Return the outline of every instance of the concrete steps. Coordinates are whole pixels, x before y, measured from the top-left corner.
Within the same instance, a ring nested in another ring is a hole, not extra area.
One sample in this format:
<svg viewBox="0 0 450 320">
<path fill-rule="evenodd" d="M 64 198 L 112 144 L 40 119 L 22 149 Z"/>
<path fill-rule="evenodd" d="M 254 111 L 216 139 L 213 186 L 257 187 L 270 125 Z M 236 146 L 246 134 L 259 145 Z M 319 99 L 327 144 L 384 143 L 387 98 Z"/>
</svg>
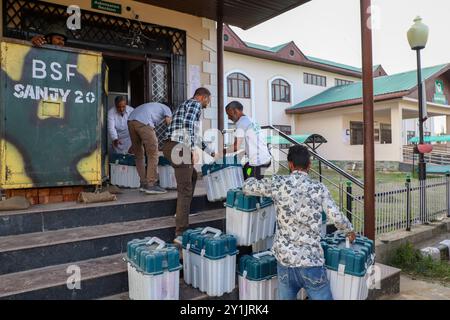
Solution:
<svg viewBox="0 0 450 320">
<path fill-rule="evenodd" d="M 125 256 L 127 243 L 132 239 L 156 236 L 168 242 L 172 242 L 175 234 L 175 216 L 177 196 L 176 192 L 171 192 L 161 195 L 147 195 L 131 189 L 123 189 L 117 200 L 113 202 L 89 204 L 67 203 L 37 205 L 25 210 L 0 212 L 0 299 L 96 299 L 115 295 L 128 291 L 128 282 L 126 264 L 123 260 Z M 200 181 L 191 206 L 190 227 L 209 226 L 224 230 L 225 210 L 222 202 L 211 203 L 207 201 L 205 189 Z M 69 289 L 66 283 L 75 277 L 74 271 L 79 270 L 81 289 Z"/>
<path fill-rule="evenodd" d="M 131 221 L 150 219 L 152 218 L 173 216 L 176 208 L 176 193 L 172 192 L 162 195 L 158 195 L 157 199 L 152 195 L 143 196 L 134 190 L 127 190 L 128 193 L 123 197 L 119 197 L 118 201 L 92 204 L 80 204 L 75 202 L 34 206 L 26 210 L 4 212 L 0 212 L 0 237 L 6 236 L 49 231 L 64 229 Z M 210 203 L 204 194 L 199 194 L 193 198 L 191 213 L 195 213 L 208 210 L 223 208 L 223 202 Z"/>
<path fill-rule="evenodd" d="M 4 274 L 23 271 L 46 266 L 90 259 L 125 252 L 127 243 L 133 239 L 149 236 L 156 236 L 168 242 L 173 241 L 175 224 L 174 216 L 124 222 L 87 227 L 74 228 L 4 237 L 0 237 L 0 274 Z M 204 225 L 222 228 L 225 215 L 225 209 L 216 209 L 192 215 L 190 219 L 191 226 Z"/>
</svg>

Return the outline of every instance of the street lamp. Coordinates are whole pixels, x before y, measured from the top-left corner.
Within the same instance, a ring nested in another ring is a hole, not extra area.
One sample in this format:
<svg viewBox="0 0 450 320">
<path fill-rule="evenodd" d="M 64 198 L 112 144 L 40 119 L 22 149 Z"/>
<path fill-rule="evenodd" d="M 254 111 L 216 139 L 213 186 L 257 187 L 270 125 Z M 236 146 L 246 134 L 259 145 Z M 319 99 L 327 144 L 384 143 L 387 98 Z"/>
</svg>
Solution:
<svg viewBox="0 0 450 320">
<path fill-rule="evenodd" d="M 427 118 L 425 107 L 423 101 L 424 96 L 423 93 L 423 84 L 421 72 L 421 61 L 420 50 L 424 49 L 428 40 L 429 28 L 422 21 L 421 17 L 417 16 L 414 20 L 413 26 L 408 30 L 407 35 L 408 41 L 412 50 L 415 50 L 417 54 L 417 66 L 418 88 L 419 118 L 419 143 L 417 149 L 419 153 L 419 171 L 420 193 L 420 219 L 422 223 L 427 223 L 426 210 L 426 165 L 424 155 L 425 150 L 422 149 L 424 145 L 424 136 L 423 131 L 424 122 Z"/>
</svg>

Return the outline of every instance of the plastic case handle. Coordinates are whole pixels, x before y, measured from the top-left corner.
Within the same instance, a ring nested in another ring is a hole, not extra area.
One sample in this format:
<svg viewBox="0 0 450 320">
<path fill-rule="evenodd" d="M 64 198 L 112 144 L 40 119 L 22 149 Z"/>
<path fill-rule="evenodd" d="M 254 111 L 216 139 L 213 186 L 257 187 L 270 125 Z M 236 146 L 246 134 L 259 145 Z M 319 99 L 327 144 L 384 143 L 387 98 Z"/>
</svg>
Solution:
<svg viewBox="0 0 450 320">
<path fill-rule="evenodd" d="M 157 243 L 158 245 L 157 250 L 160 250 L 164 248 L 166 244 L 166 242 L 157 237 L 152 237 L 147 243 L 148 246 L 152 245 L 153 243 Z"/>
<path fill-rule="evenodd" d="M 208 233 L 208 232 L 213 233 L 215 233 L 214 238 L 215 238 L 219 237 L 222 233 L 222 231 L 218 229 L 210 227 L 205 227 L 202 231 L 201 233 L 202 235 Z"/>
<path fill-rule="evenodd" d="M 346 247 L 347 249 L 350 248 L 351 244 L 350 245 L 350 241 L 348 237 L 346 237 Z"/>
<path fill-rule="evenodd" d="M 265 252 L 261 252 L 253 255 L 254 258 L 259 259 L 264 256 L 273 256 L 273 255 L 271 251 L 263 251 Z"/>
<path fill-rule="evenodd" d="M 351 248 L 352 243 L 350 243 L 350 241 L 348 237 L 346 235 L 345 237 L 345 247 L 348 248 L 346 249 Z M 336 231 L 333 238 L 335 239 L 337 238 L 339 234 L 343 234 L 345 235 L 345 232 L 340 231 Z"/>
</svg>

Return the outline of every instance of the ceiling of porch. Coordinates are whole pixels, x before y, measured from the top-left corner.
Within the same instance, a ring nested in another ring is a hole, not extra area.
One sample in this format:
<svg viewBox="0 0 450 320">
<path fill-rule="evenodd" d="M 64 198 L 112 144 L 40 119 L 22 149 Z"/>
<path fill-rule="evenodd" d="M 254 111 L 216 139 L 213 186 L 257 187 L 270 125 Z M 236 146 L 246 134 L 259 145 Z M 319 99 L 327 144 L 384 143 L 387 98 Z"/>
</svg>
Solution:
<svg viewBox="0 0 450 320">
<path fill-rule="evenodd" d="M 223 22 L 244 29 L 248 29 L 281 14 L 310 1 L 310 0 L 220 0 L 174 0 L 170 1 L 164 0 L 135 0 L 138 2 L 146 3 L 152 5 L 193 15 L 210 19 L 217 21 L 218 15 L 218 6 L 222 5 L 221 11 L 223 12 Z"/>
</svg>

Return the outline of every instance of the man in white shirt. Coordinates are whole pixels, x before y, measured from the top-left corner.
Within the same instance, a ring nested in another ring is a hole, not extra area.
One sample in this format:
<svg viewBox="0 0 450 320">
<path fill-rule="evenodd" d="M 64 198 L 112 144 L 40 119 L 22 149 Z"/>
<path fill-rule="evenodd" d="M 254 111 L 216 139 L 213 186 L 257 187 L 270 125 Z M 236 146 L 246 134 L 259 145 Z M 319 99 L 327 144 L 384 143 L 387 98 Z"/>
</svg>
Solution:
<svg viewBox="0 0 450 320">
<path fill-rule="evenodd" d="M 132 143 L 132 147 L 133 151 L 136 156 L 136 166 L 140 179 L 140 191 L 150 194 L 159 194 L 164 193 L 167 191 L 155 184 L 158 179 L 157 175 L 158 155 L 158 139 L 155 131 L 155 127 L 165 120 L 167 124 L 171 124 L 172 114 L 170 108 L 163 104 L 155 102 L 151 102 L 138 106 L 129 116 L 128 126 Z M 147 170 L 145 170 L 145 165 L 144 150 L 147 157 Z"/>
<path fill-rule="evenodd" d="M 268 150 L 266 141 L 261 133 L 260 126 L 250 118 L 243 113 L 243 105 L 237 101 L 231 101 L 226 107 L 226 111 L 228 118 L 236 124 L 236 137 L 233 151 L 238 151 L 242 150 L 242 142 L 246 143 L 244 147 L 246 159 L 246 163 L 244 167 L 244 178 L 254 177 L 259 180 L 263 178 L 262 170 L 269 167 L 271 164 L 271 156 Z"/>
<path fill-rule="evenodd" d="M 108 119 L 108 130 L 112 143 L 114 152 L 116 153 L 123 154 L 130 153 L 131 141 L 127 123 L 129 116 L 133 110 L 133 108 L 127 105 L 126 97 L 122 96 L 117 96 L 115 99 L 115 107 L 111 108 L 108 112 L 107 121 Z"/>
</svg>

